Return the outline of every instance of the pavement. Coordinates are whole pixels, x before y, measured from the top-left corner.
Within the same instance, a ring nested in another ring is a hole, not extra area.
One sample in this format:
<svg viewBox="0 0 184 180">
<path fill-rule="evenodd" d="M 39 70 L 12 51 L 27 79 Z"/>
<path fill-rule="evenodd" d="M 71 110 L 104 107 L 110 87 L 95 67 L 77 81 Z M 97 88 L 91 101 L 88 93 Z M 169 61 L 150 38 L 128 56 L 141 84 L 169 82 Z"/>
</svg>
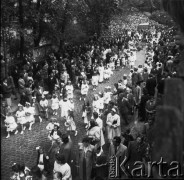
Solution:
<svg viewBox="0 0 184 180">
<path fill-rule="evenodd" d="M 1 180 L 9 180 L 11 173 L 11 166 L 14 162 L 24 164 L 29 168 L 30 168 L 36 165 L 37 155 L 36 146 L 42 146 L 47 152 L 51 145 L 51 143 L 48 137 L 48 133 L 46 127 L 49 122 L 44 120 L 41 124 L 36 118 L 36 123 L 32 125 L 32 129 L 30 132 L 27 127 L 23 135 L 20 134 L 20 127 L 18 135 L 11 134 L 10 138 L 6 139 L 7 132 L 5 128 L 1 128 Z M 78 144 L 86 133 L 83 122 L 82 117 L 82 105 L 83 105 L 82 101 L 79 101 L 79 97 L 80 91 L 75 89 L 74 96 L 74 100 L 75 108 L 74 115 L 77 128 L 78 134 L 75 138 L 73 133 L 71 134 L 71 138 L 74 144 L 73 152 L 77 151 Z M 100 91 L 103 92 L 105 87 L 110 85 L 113 88 L 114 83 L 118 82 L 118 80 L 122 79 L 124 73 L 129 74 L 129 68 L 125 68 L 118 71 L 115 71 L 110 79 L 109 83 L 105 83 L 99 84 L 96 91 L 93 91 L 91 86 L 88 93 L 88 97 L 91 103 L 94 94 Z M 143 64 L 145 60 L 145 56 L 144 51 L 138 51 L 137 54 L 137 59 L 136 66 Z M 60 129 L 62 133 L 66 133 L 66 129 L 64 126 L 64 119 L 59 118 L 60 125 Z M 13 107 L 14 111 L 17 107 L 17 101 L 15 101 Z M 128 128 L 124 126 L 123 130 L 124 132 L 124 128 Z"/>
</svg>

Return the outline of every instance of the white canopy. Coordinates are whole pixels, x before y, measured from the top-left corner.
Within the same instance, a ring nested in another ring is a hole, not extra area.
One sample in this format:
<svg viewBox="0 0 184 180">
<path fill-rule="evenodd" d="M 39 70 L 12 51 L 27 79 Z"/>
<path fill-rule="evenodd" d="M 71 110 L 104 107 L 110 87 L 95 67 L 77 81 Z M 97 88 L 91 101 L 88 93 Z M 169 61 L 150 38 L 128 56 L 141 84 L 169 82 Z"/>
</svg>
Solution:
<svg viewBox="0 0 184 180">
<path fill-rule="evenodd" d="M 148 23 L 143 23 L 139 24 L 139 26 L 148 26 L 150 24 Z"/>
</svg>

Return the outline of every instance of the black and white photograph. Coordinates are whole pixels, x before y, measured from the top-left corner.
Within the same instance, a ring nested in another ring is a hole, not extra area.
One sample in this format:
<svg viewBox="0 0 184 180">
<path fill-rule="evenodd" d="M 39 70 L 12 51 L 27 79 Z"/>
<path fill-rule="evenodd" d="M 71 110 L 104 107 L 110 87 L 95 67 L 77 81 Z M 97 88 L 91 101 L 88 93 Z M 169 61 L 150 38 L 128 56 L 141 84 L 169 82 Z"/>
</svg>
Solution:
<svg viewBox="0 0 184 180">
<path fill-rule="evenodd" d="M 0 59 L 1 63 L 0 78 L 1 134 L 1 180 L 113 180 L 136 179 L 184 179 L 184 0 L 1 0 L 1 52 Z"/>
</svg>

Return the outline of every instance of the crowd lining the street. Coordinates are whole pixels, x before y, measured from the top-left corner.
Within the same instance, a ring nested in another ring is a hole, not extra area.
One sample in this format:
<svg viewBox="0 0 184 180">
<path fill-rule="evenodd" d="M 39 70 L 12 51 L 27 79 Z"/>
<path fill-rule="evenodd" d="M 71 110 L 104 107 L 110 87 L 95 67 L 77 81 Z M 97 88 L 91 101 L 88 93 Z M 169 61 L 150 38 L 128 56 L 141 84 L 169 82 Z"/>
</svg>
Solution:
<svg viewBox="0 0 184 180">
<path fill-rule="evenodd" d="M 36 62 L 31 56 L 26 56 L 27 60 L 22 69 L 17 67 L 3 79 L 1 97 L 4 101 L 1 113 L 2 118 L 1 125 L 6 126 L 7 138 L 11 138 L 12 133 L 17 134 L 19 125 L 21 128 L 21 135 L 26 131 L 26 124 L 29 123 L 29 130 L 35 131 L 31 128 L 38 118 L 39 122 L 50 120 L 45 130 L 48 131 L 48 137 L 51 141 L 51 147 L 47 153 L 42 147 L 37 147 L 38 155 L 37 165 L 30 169 L 26 166 L 15 163 L 12 166 L 13 175 L 12 179 L 32 178 L 35 179 L 49 179 L 50 175 L 54 179 L 71 180 L 78 174 L 81 180 L 99 179 L 106 179 L 108 176 L 108 158 L 114 155 L 121 160 L 127 159 L 127 167 L 133 168 L 133 163 L 136 161 L 146 162 L 151 160 L 151 151 L 153 144 L 152 140 L 153 135 L 151 130 L 154 124 L 156 108 L 161 105 L 164 93 L 164 82 L 166 79 L 176 77 L 177 73 L 175 63 L 180 52 L 179 48 L 174 42 L 174 28 L 167 29 L 163 28 L 152 27 L 152 30 L 148 29 L 143 30 L 125 29 L 120 37 L 102 38 L 98 39 L 96 35 L 87 43 L 79 46 L 66 46 L 63 55 L 56 53 L 50 54 L 46 60 L 40 63 Z M 76 89 L 80 90 L 81 96 L 77 97 L 83 104 L 81 121 L 83 121 L 86 132 L 83 139 L 78 145 L 78 155 L 74 161 L 72 155 L 72 141 L 70 135 L 72 130 L 77 137 L 78 131 L 74 116 L 75 106 L 74 99 Z M 113 87 L 107 86 L 103 92 L 96 92 L 99 83 L 108 82 L 112 75 L 121 68 L 129 69 L 129 74 L 123 74 Z M 145 64 L 135 67 L 136 53 L 141 50 L 145 50 L 146 58 Z M 55 160 L 52 171 L 49 159 L 49 155 L 52 151 L 54 146 L 58 146 L 58 150 L 55 153 Z M 122 127 L 130 124 L 134 120 L 141 124 L 141 128 L 136 125 L 132 128 L 122 132 Z M 12 98 L 19 99 L 18 109 L 14 114 L 11 110 L 12 106 Z M 65 121 L 66 130 L 69 132 L 64 135 L 60 130 L 60 121 Z M 87 97 L 90 87 L 95 92 L 93 101 L 91 103 Z M 105 154 L 103 148 L 105 144 L 109 144 L 109 154 Z M 120 177 L 124 177 L 124 173 L 120 173 Z"/>
</svg>

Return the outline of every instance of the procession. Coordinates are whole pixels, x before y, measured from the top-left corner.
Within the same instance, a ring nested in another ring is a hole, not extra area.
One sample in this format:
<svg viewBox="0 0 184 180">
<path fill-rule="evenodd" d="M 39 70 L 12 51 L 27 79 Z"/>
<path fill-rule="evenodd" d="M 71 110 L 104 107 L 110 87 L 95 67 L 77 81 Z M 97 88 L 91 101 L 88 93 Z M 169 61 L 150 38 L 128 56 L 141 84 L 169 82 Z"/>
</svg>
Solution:
<svg viewBox="0 0 184 180">
<path fill-rule="evenodd" d="M 138 24 L 135 30 L 135 24 L 128 23 L 118 29 L 120 27 L 114 26 L 113 36 L 104 36 L 97 38 L 97 34 L 92 35 L 88 42 L 78 45 L 66 45 L 62 54 L 55 52 L 50 52 L 43 61 L 37 62 L 31 54 L 26 54 L 26 63 L 14 67 L 3 79 L 1 85 L 1 128 L 2 154 L 6 154 L 5 146 L 13 151 L 15 155 L 11 154 L 7 154 L 7 160 L 11 167 L 7 167 L 9 172 L 3 180 L 7 179 L 18 180 L 22 179 L 33 180 L 104 180 L 110 179 L 109 164 L 110 157 L 117 157 L 120 164 L 126 160 L 126 167 L 130 169 L 135 168 L 134 162 L 138 161 L 146 163 L 152 160 L 152 150 L 154 147 L 153 137 L 155 136 L 154 126 L 156 119 L 157 108 L 164 104 L 164 92 L 165 82 L 169 79 L 176 78 L 178 74 L 176 62 L 181 52 L 180 46 L 176 44 L 175 36 L 176 32 L 175 27 L 168 27 L 163 25 L 155 24 L 147 19 L 149 26 Z M 132 176 L 120 171 L 117 178 L 132 178 Z M 16 150 L 17 145 L 13 145 L 14 142 L 19 144 L 19 149 Z M 142 18 L 137 16 L 137 21 Z"/>
</svg>

